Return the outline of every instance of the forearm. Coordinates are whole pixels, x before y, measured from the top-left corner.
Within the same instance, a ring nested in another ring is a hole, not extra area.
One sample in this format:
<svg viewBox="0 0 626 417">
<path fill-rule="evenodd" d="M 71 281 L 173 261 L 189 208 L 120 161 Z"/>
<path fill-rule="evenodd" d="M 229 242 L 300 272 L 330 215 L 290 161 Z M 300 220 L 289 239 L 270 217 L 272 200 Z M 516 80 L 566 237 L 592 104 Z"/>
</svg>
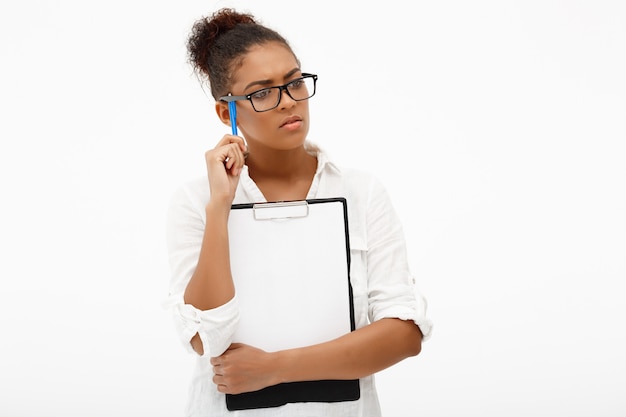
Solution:
<svg viewBox="0 0 626 417">
<path fill-rule="evenodd" d="M 417 355 L 420 351 L 422 335 L 418 327 L 411 321 L 404 321 L 397 319 L 383 319 L 378 321 L 332 341 L 316 345 L 277 352 L 275 356 L 278 382 L 290 382 L 310 380 L 333 379 L 355 379 L 367 376 L 389 367 L 408 357 Z"/>
<path fill-rule="evenodd" d="M 228 238 L 228 208 L 223 204 L 213 204 L 209 203 L 206 208 L 206 224 L 200 253 L 196 268 L 185 290 L 184 301 L 201 310 L 209 310 L 220 306 L 226 303 L 234 297 L 234 287 L 230 267 L 229 245 Z"/>
</svg>

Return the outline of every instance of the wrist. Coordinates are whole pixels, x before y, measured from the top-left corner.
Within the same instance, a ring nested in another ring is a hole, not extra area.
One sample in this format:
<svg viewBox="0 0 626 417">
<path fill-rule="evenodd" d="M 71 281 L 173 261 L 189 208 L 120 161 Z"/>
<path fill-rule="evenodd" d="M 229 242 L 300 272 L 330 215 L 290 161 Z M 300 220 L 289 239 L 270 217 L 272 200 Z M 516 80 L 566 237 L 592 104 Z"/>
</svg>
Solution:
<svg viewBox="0 0 626 417">
<path fill-rule="evenodd" d="M 230 212 L 231 206 L 231 202 L 227 199 L 222 199 L 212 196 L 211 198 L 205 207 L 205 211 L 207 218 L 216 218 L 223 217 L 227 218 Z"/>
<path fill-rule="evenodd" d="M 294 381 L 291 371 L 293 371 L 294 364 L 292 359 L 293 355 L 293 350 L 283 350 L 270 353 L 270 365 L 273 370 L 272 374 L 273 380 L 273 384 L 286 383 Z"/>
</svg>

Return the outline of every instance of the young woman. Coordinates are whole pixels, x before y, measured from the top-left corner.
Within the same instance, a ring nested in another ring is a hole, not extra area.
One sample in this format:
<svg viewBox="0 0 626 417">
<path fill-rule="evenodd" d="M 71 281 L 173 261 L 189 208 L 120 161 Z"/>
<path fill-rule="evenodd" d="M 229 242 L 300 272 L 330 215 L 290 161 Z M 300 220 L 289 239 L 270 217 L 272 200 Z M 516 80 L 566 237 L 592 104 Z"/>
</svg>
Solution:
<svg viewBox="0 0 626 417">
<path fill-rule="evenodd" d="M 186 347 L 197 355 L 197 365 L 192 382 L 187 416 L 380 416 L 373 374 L 419 353 L 422 341 L 430 335 L 431 323 L 427 317 L 425 300 L 416 292 L 408 267 L 403 232 L 384 188 L 369 174 L 339 167 L 318 147 L 306 139 L 310 124 L 308 100 L 315 92 L 317 76 L 304 72 L 288 43 L 281 35 L 257 22 L 253 16 L 228 9 L 222 9 L 194 24 L 188 43 L 190 61 L 199 74 L 208 79 L 218 118 L 226 125 L 230 125 L 228 101 L 235 100 L 240 136 L 226 134 L 205 155 L 208 176 L 185 184 L 173 197 L 168 216 L 168 246 L 172 275 L 169 299 L 179 336 Z M 350 249 L 350 280 L 352 285 L 356 330 L 334 340 L 310 346 L 267 353 L 256 347 L 232 342 L 232 336 L 238 325 L 239 309 L 229 258 L 228 218 L 232 204 L 299 200 L 341 196 L 347 199 Z M 350 401 L 328 402 L 294 402 L 277 407 L 231 412 L 226 409 L 225 395 L 250 392 L 286 382 L 360 379 L 360 398 Z"/>
</svg>

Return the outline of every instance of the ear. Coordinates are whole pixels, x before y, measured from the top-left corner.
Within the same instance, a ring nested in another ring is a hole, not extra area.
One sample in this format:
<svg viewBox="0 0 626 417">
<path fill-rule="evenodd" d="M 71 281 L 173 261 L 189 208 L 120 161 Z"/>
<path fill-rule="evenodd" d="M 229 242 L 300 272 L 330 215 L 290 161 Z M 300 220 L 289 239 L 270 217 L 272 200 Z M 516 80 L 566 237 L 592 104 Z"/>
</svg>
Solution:
<svg viewBox="0 0 626 417">
<path fill-rule="evenodd" d="M 217 114 L 220 119 L 225 125 L 230 126 L 230 119 L 228 107 L 228 103 L 227 103 L 223 101 L 217 101 L 215 105 L 215 109 Z"/>
</svg>

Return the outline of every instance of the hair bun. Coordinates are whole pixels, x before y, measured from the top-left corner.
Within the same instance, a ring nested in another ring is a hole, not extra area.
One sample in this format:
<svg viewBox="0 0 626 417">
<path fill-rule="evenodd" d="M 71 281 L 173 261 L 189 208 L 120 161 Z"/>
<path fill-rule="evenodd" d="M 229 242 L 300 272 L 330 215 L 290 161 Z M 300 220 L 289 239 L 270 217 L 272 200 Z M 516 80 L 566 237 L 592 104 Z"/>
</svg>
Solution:
<svg viewBox="0 0 626 417">
<path fill-rule="evenodd" d="M 210 18 L 204 19 L 216 32 L 216 36 L 233 28 L 238 24 L 249 23 L 257 23 L 251 14 L 240 13 L 230 8 L 223 8 L 214 13 Z"/>
<path fill-rule="evenodd" d="M 266 44 L 270 42 L 276 42 L 285 47 L 293 54 L 292 50 L 285 38 L 276 31 L 258 23 L 254 17 L 250 14 L 238 12 L 230 8 L 222 8 L 211 15 L 197 20 L 193 26 L 187 44 L 189 62 L 193 67 L 201 82 L 208 81 L 212 95 L 216 100 L 221 96 L 228 93 L 232 83 L 232 76 L 236 67 L 253 46 Z M 294 54 L 294 57 L 299 67 L 299 62 Z"/>
<path fill-rule="evenodd" d="M 222 8 L 208 17 L 201 18 L 195 22 L 192 28 L 188 43 L 188 49 L 190 62 L 197 68 L 204 72 L 208 72 L 207 64 L 211 54 L 210 52 L 219 37 L 231 30 L 236 26 L 240 24 L 252 24 L 257 23 L 251 14 L 242 13 L 238 12 L 231 8 Z"/>
</svg>

